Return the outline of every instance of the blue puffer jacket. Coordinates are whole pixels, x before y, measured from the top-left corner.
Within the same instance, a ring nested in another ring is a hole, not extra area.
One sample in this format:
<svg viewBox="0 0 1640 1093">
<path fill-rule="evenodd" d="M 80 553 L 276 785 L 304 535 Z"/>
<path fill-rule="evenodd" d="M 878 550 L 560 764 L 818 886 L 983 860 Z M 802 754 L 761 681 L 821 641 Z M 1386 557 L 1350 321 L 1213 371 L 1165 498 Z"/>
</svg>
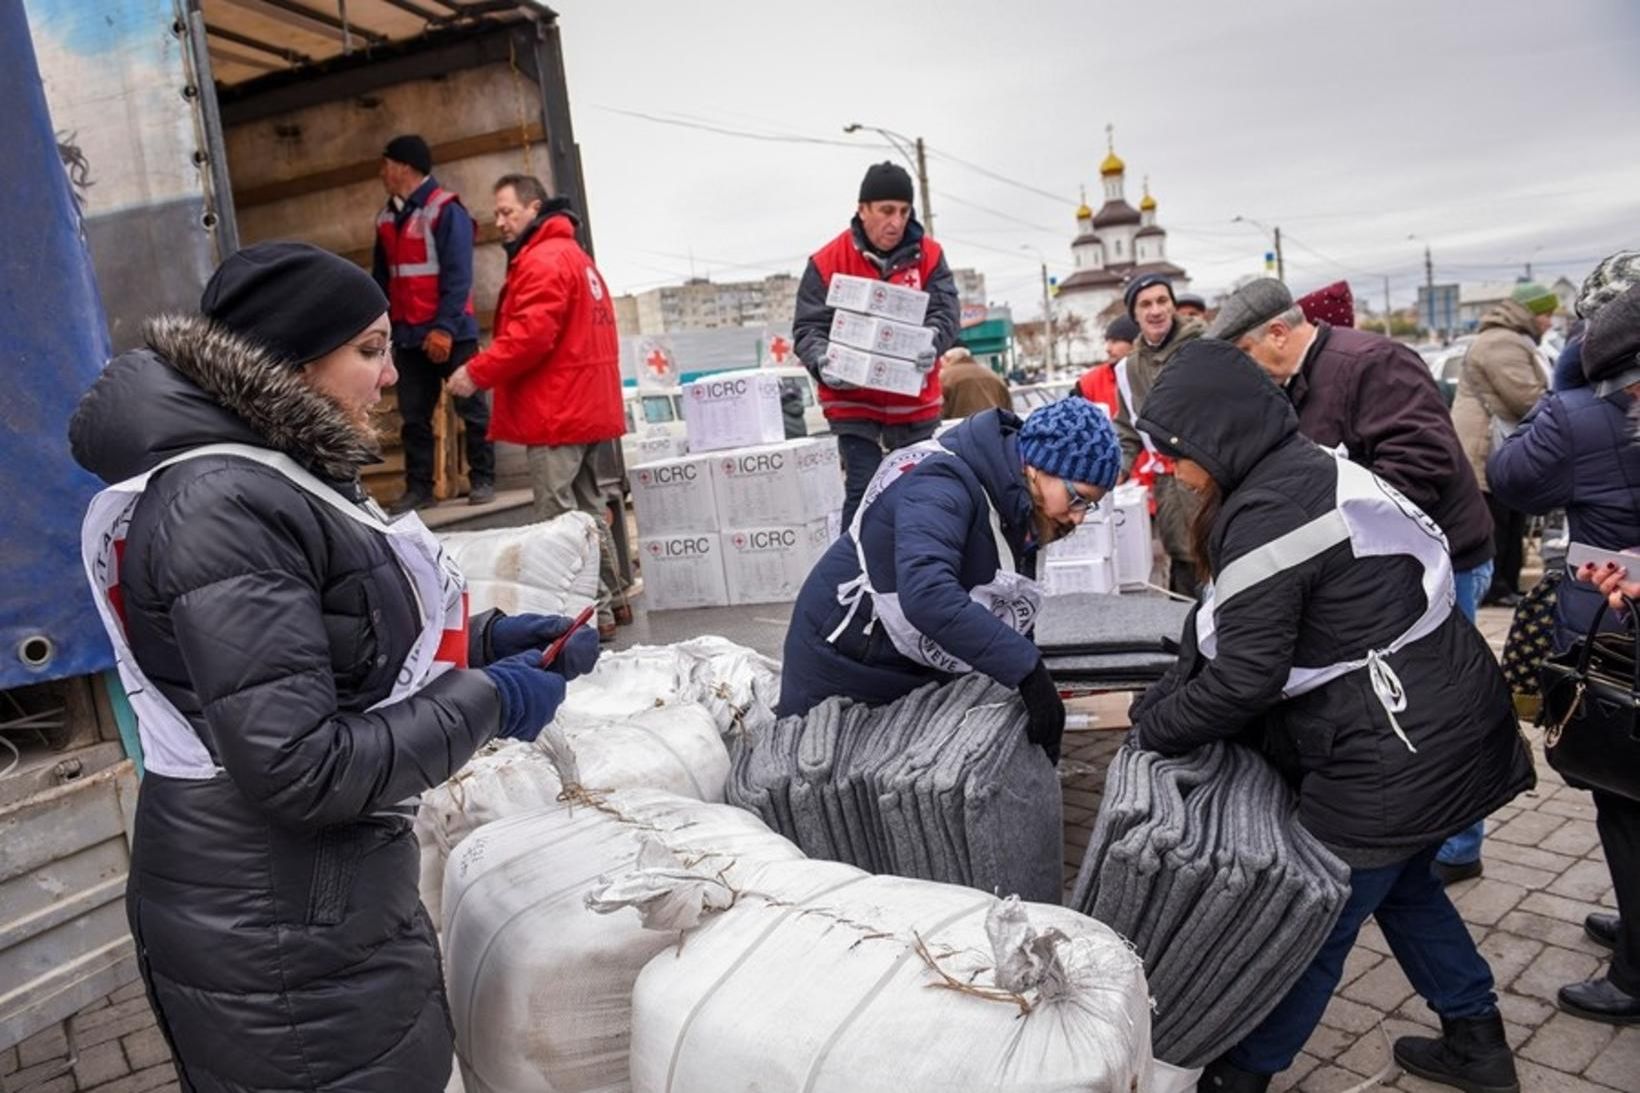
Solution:
<svg viewBox="0 0 1640 1093">
<path fill-rule="evenodd" d="M 1571 541 L 1590 546 L 1617 550 L 1640 546 L 1640 446 L 1632 443 L 1627 416 L 1632 399 L 1622 391 L 1602 399 L 1587 385 L 1546 394 L 1490 459 L 1486 468 L 1493 493 L 1506 505 L 1532 515 L 1565 508 Z M 1591 625 L 1601 599 L 1594 588 L 1567 579 L 1558 586 L 1556 650 L 1563 651 Z"/>
<path fill-rule="evenodd" d="M 1025 575 L 1035 573 L 1035 549 L 1031 502 L 1016 441 L 1019 419 L 1007 411 L 993 410 L 976 415 L 939 439 L 956 458 L 931 457 L 909 472 L 866 509 L 860 533 L 872 582 L 879 592 L 897 592 L 909 621 L 947 650 L 1006 686 L 1018 686 L 1041 656 L 1033 642 L 1009 628 L 969 598 L 969 591 L 994 579 L 1000 565 L 989 523 L 987 495 L 1000 515 L 1005 538 Z M 809 574 L 797 601 L 785 644 L 779 715 L 801 715 L 830 695 L 845 695 L 874 705 L 889 702 L 929 682 L 952 677 L 901 656 L 875 618 L 867 598 L 834 645 L 826 640 L 847 615 L 836 590 L 860 574 L 854 539 L 844 533 Z"/>
</svg>

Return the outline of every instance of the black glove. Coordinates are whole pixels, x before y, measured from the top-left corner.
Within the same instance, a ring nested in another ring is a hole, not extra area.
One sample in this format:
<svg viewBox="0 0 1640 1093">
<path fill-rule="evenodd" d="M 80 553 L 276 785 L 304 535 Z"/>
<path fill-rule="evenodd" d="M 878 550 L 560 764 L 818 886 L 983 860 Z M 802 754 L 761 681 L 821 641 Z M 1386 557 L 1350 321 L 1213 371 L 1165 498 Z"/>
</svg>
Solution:
<svg viewBox="0 0 1640 1093">
<path fill-rule="evenodd" d="M 498 661 L 529 649 L 544 649 L 569 629 L 574 620 L 564 616 L 536 614 L 522 614 L 498 618 L 491 624 L 488 636 L 493 656 Z M 569 681 L 587 673 L 595 666 L 600 651 L 597 630 L 591 627 L 583 627 L 567 641 L 550 667 Z"/>
<path fill-rule="evenodd" d="M 532 742 L 552 719 L 565 697 L 567 684 L 563 675 L 541 667 L 542 649 L 527 649 L 480 669 L 495 683 L 501 699 L 500 729 L 497 736 Z"/>
<path fill-rule="evenodd" d="M 1030 742 L 1042 747 L 1050 761 L 1057 765 L 1060 755 L 1060 748 L 1066 717 L 1064 704 L 1044 662 L 1040 658 L 1036 665 L 1020 684 L 1019 691 L 1027 711 L 1026 735 Z"/>
</svg>

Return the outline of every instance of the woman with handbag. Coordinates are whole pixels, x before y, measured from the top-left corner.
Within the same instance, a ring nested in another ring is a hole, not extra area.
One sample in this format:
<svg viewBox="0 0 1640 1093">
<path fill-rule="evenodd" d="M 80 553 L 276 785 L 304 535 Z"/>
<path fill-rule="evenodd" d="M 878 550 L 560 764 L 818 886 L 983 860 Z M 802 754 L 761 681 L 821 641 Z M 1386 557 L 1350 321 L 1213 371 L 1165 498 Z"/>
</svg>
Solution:
<svg viewBox="0 0 1640 1093">
<path fill-rule="evenodd" d="M 1569 782 L 1592 790 L 1601 842 L 1613 880 L 1619 914 L 1592 913 L 1584 921 L 1587 936 L 1614 951 L 1608 975 L 1560 988 L 1559 1005 L 1569 1013 L 1609 1024 L 1640 1024 L 1640 744 L 1637 740 L 1640 673 L 1635 666 L 1635 596 L 1640 589 L 1622 570 L 1584 566 L 1573 581 L 1561 581 L 1555 656 L 1544 667 L 1542 723 L 1546 726 L 1546 755 Z M 1549 415 L 1541 414 L 1492 460 L 1494 488 L 1500 473 L 1525 480 L 1529 468 L 1548 484 L 1538 486 L 1532 501 L 1555 489 L 1566 496 L 1572 541 L 1611 550 L 1640 546 L 1640 446 L 1633 442 L 1630 417 L 1640 400 L 1640 286 L 1631 286 L 1615 299 L 1599 301 L 1582 342 L 1583 371 L 1589 386 L 1543 400 L 1567 399 L 1578 409 L 1577 425 L 1557 463 L 1539 462 L 1537 433 Z M 1585 285 L 1580 304 L 1602 283 L 1601 272 L 1625 255 L 1605 261 Z M 1640 273 L 1640 255 L 1629 254 L 1629 265 Z"/>
<path fill-rule="evenodd" d="M 1427 516 L 1371 472 L 1303 439 L 1291 403 L 1250 359 L 1228 343 L 1204 339 L 1181 348 L 1150 393 L 1137 423 L 1176 464 L 1176 476 L 1204 499 L 1192 536 L 1199 567 L 1213 582 L 1188 620 L 1178 664 L 1131 711 L 1137 746 L 1175 755 L 1218 739 L 1251 737 L 1297 789 L 1299 821 L 1351 867 L 1351 896 L 1320 952 L 1285 998 L 1240 1044 L 1209 1066 L 1199 1088 L 1257 1093 L 1292 1062 L 1321 1019 L 1362 923 L 1375 916 L 1407 976 L 1442 1021 L 1440 1037 L 1402 1037 L 1393 1048 L 1399 1065 L 1420 1077 L 1472 1091 L 1519 1088 L 1490 970 L 1430 866 L 1440 844 L 1532 786 L 1534 777 L 1501 673 L 1478 630 L 1455 608 L 1454 578 L 1445 538 Z"/>
</svg>

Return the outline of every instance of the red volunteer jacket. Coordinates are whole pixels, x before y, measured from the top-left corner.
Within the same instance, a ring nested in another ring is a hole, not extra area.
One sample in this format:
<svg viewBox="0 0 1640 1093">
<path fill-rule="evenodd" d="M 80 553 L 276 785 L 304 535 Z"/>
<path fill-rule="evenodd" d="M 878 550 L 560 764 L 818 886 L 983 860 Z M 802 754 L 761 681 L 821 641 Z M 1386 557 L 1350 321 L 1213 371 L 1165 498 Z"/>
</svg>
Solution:
<svg viewBox="0 0 1640 1093">
<path fill-rule="evenodd" d="M 588 444 L 616 438 L 626 432 L 619 373 L 619 340 L 610 292 L 591 260 L 575 241 L 573 221 L 561 215 L 548 218 L 511 261 L 497 306 L 493 343 L 466 365 L 476 386 L 494 391 L 489 438 L 531 446 Z"/>
<path fill-rule="evenodd" d="M 918 231 L 905 241 L 921 248 L 917 261 L 894 268 L 887 277 L 861 254 L 854 227 L 844 231 L 811 257 L 811 268 L 818 276 L 822 294 L 834 275 L 843 274 L 885 281 L 933 294 L 926 324 L 936 329 L 935 351 L 941 353 L 955 343 L 958 317 L 953 283 L 939 244 Z M 840 391 L 821 381 L 817 388 L 823 411 L 829 420 L 868 420 L 888 424 L 907 424 L 939 419 L 943 397 L 938 364 L 925 381 L 921 393 L 914 396 L 863 388 Z M 824 308 L 824 325 L 829 328 L 831 310 Z M 804 311 L 804 301 L 800 299 L 799 312 Z"/>
</svg>

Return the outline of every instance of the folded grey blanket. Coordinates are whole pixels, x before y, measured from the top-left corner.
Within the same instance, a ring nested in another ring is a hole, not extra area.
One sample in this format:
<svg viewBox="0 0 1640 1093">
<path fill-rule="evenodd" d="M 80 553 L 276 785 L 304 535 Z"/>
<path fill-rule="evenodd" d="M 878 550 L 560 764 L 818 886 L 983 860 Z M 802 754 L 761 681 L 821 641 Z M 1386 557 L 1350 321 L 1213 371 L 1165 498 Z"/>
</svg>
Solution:
<svg viewBox="0 0 1640 1093">
<path fill-rule="evenodd" d="M 1110 763 L 1100 812 L 1070 902 L 1074 908 L 1096 917 L 1129 939 L 1143 959 L 1155 1007 L 1151 1044 L 1156 1057 L 1181 1067 L 1201 1067 L 1231 1048 L 1274 1008 L 1308 966 L 1335 923 L 1349 892 L 1349 868 L 1298 824 L 1294 796 L 1268 762 L 1250 749 L 1220 742 L 1173 759 L 1124 747 Z"/>
<path fill-rule="evenodd" d="M 786 718 L 764 731 L 734 738 L 727 801 L 750 810 L 813 857 L 844 861 L 871 871 L 960 884 L 1040 902 L 1059 902 L 1062 896 L 1062 799 L 1057 770 L 1024 735 L 1025 712 L 1016 692 L 976 673 L 945 684 L 931 684 L 885 706 L 871 708 L 839 698 L 828 699 L 801 718 Z"/>
</svg>

